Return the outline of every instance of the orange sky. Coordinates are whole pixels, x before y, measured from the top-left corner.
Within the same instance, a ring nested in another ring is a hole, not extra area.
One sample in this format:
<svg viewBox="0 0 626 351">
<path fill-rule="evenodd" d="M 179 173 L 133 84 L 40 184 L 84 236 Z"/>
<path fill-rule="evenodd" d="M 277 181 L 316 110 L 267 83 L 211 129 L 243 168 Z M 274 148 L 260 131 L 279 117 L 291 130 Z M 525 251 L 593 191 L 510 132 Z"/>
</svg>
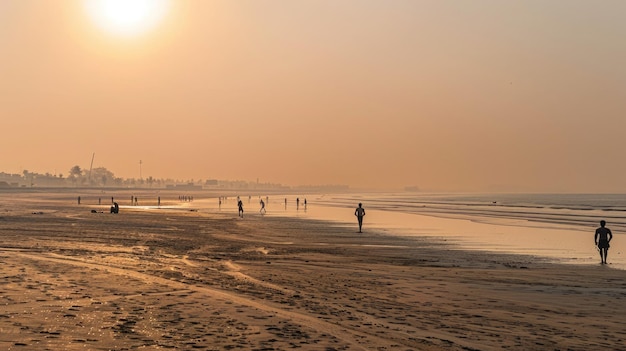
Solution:
<svg viewBox="0 0 626 351">
<path fill-rule="evenodd" d="M 202 0 L 175 1 L 161 24 L 140 36 L 117 36 L 98 27 L 86 13 L 83 0 L 44 1 L 34 0 L 0 0 L 0 115 L 2 123 L 0 171 L 20 173 L 24 170 L 66 174 L 74 164 L 87 169 L 95 152 L 94 167 L 106 167 L 120 177 L 139 177 L 139 159 L 146 178 L 257 180 L 291 185 L 347 184 L 355 188 L 398 188 L 415 185 L 425 190 L 576 192 L 626 192 L 626 164 L 620 159 L 626 147 L 626 1 L 570 1 L 268 0 L 264 1 Z"/>
</svg>

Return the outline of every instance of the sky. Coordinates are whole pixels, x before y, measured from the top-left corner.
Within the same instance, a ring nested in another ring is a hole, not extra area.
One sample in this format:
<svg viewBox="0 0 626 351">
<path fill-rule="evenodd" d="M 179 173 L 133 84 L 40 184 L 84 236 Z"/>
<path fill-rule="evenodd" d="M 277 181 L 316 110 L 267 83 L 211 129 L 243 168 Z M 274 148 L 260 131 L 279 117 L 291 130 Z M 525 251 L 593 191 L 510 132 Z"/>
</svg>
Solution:
<svg viewBox="0 0 626 351">
<path fill-rule="evenodd" d="M 521 1 L 375 0 L 126 0 L 161 3 L 162 9 L 105 9 L 92 6 L 95 0 L 0 0 L 0 171 L 18 173 L 24 171 L 67 175 L 73 165 L 88 169 L 95 153 L 93 167 L 103 167 L 124 178 L 223 179 L 279 183 L 291 186 L 341 184 L 357 189 L 392 190 L 414 185 L 425 191 L 520 192 L 626 192 L 626 162 L 622 162 L 626 141 L 626 1 L 530 0 Z M 134 11 L 148 19 L 129 29 L 123 21 Z"/>
</svg>

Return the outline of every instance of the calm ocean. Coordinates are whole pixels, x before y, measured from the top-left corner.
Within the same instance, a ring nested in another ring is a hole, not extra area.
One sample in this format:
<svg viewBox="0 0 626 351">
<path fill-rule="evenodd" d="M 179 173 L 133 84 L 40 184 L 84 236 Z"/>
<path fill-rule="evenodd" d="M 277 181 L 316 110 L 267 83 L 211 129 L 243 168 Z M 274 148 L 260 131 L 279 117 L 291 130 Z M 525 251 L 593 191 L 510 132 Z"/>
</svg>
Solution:
<svg viewBox="0 0 626 351">
<path fill-rule="evenodd" d="M 338 221 L 355 226 L 354 208 L 361 201 L 367 212 L 364 227 L 385 231 L 390 234 L 430 236 L 457 242 L 461 247 L 480 250 L 526 254 L 552 258 L 560 262 L 580 264 L 598 264 L 600 259 L 592 239 L 601 219 L 607 220 L 607 225 L 615 234 L 609 254 L 609 267 L 626 269 L 626 214 L 626 195 L 622 194 L 432 194 L 410 193 L 380 193 L 361 195 L 334 195 L 310 196 L 307 216 Z"/>
<path fill-rule="evenodd" d="M 626 195 L 622 194 L 422 194 L 379 194 L 360 196 L 327 196 L 321 197 L 319 202 L 328 205 L 346 204 L 353 205 L 357 202 L 367 202 L 370 209 L 411 213 L 453 216 L 461 217 L 472 216 L 484 218 L 497 218 L 516 219 L 548 223 L 555 223 L 582 227 L 595 226 L 602 219 L 606 220 L 616 232 L 626 232 Z"/>
</svg>

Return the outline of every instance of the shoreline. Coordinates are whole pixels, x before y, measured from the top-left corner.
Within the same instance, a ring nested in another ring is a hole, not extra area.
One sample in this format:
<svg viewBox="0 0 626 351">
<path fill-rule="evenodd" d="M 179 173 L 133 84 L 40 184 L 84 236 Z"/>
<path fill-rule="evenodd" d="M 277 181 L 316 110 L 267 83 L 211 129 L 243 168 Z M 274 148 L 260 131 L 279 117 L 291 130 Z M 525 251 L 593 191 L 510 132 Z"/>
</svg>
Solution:
<svg viewBox="0 0 626 351">
<path fill-rule="evenodd" d="M 0 303 L 5 307 L 0 316 L 0 349 L 48 350 L 157 349 L 221 349 L 392 350 L 456 351 L 467 350 L 622 350 L 626 331 L 621 316 L 626 313 L 624 271 L 604 267 L 556 264 L 529 256 L 465 250 L 424 237 L 394 236 L 371 230 L 359 235 L 354 227 L 309 218 L 250 215 L 238 220 L 236 212 L 166 211 L 125 208 L 119 214 L 90 213 L 88 206 L 62 205 L 53 201 L 41 205 L 42 214 L 31 214 L 33 201 L 18 202 L 17 207 L 0 212 L 0 263 L 5 283 L 0 286 Z"/>
<path fill-rule="evenodd" d="M 392 235 L 429 236 L 456 243 L 466 249 L 500 253 L 530 255 L 542 258 L 549 258 L 556 262 L 579 265 L 595 265 L 599 260 L 597 250 L 593 244 L 593 232 L 596 227 L 575 224 L 547 221 L 533 217 L 525 219 L 516 216 L 510 217 L 499 215 L 469 214 L 462 210 L 451 209 L 433 212 L 431 208 L 413 207 L 409 206 L 407 211 L 389 211 L 386 207 L 375 206 L 373 211 L 369 208 L 365 223 L 365 228 L 371 227 Z M 371 195 L 356 196 L 345 194 L 334 197 L 321 194 L 309 194 L 309 211 L 303 211 L 302 203 L 300 211 L 294 211 L 296 194 L 273 194 L 267 204 L 268 216 L 279 215 L 325 219 L 348 226 L 357 224 L 352 215 L 353 209 L 349 204 L 368 199 Z M 175 197 L 180 193 L 166 189 L 143 189 L 138 193 L 134 188 L 112 194 L 123 209 L 174 210 L 181 208 L 212 213 L 228 213 L 234 210 L 236 196 L 230 196 L 219 210 L 216 197 L 205 198 L 206 192 L 191 193 L 198 200 L 190 201 L 181 201 Z M 609 221 L 608 227 L 614 230 L 614 237 L 609 254 L 609 264 L 611 268 L 626 270 L 626 243 L 621 237 L 620 227 L 614 228 Z M 76 204 L 76 199 L 69 188 L 60 192 L 22 193 L 23 200 L 31 199 L 35 203 L 64 201 L 64 205 Z M 83 196 L 82 206 L 90 206 L 98 211 L 109 212 L 108 197 L 113 193 L 103 193 L 96 189 Z M 256 204 L 257 196 L 242 196 L 247 214 L 255 215 L 258 205 Z M 129 198 L 135 194 L 139 197 L 139 206 L 134 206 Z M 282 198 L 289 198 L 289 210 L 283 210 Z M 382 214 L 372 224 L 373 214 Z M 163 200 L 159 207 L 156 199 L 163 195 Z M 329 210 L 320 214 L 316 213 L 325 208 Z M 308 195 L 299 195 L 302 200 Z"/>
<path fill-rule="evenodd" d="M 523 219 L 516 216 L 511 217 L 469 214 L 451 209 L 446 212 L 441 211 L 433 212 L 429 209 L 391 210 L 375 206 L 367 211 L 364 227 L 384 232 L 390 235 L 431 237 L 437 240 L 454 242 L 464 249 L 500 253 L 530 255 L 560 263 L 579 265 L 596 265 L 600 260 L 597 249 L 593 243 L 593 234 L 598 224 L 579 225 L 569 222 L 557 222 L 535 218 Z M 316 204 L 304 216 L 321 219 L 327 219 L 349 226 L 356 226 L 356 219 L 351 215 L 354 210 L 343 203 L 326 203 Z M 617 226 L 609 253 L 609 267 L 626 271 L 626 245 Z"/>
</svg>

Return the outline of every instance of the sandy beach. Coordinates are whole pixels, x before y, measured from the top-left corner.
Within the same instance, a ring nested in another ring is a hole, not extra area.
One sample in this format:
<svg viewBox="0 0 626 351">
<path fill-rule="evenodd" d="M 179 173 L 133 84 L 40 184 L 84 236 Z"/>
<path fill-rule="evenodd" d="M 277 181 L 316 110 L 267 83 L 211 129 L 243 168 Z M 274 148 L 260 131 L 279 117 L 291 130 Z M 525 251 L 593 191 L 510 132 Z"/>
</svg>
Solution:
<svg viewBox="0 0 626 351">
<path fill-rule="evenodd" d="M 406 237 L 374 232 L 356 233 L 355 228 L 314 220 L 291 217 L 249 215 L 240 220 L 235 212 L 213 213 L 184 209 L 122 208 L 119 214 L 109 214 L 105 206 L 77 205 L 66 197 L 3 195 L 0 207 L 0 350 L 287 350 L 291 349 L 314 350 L 625 350 L 626 271 L 599 265 L 574 265 L 556 264 L 530 256 L 465 251 L 427 237 Z"/>
</svg>

